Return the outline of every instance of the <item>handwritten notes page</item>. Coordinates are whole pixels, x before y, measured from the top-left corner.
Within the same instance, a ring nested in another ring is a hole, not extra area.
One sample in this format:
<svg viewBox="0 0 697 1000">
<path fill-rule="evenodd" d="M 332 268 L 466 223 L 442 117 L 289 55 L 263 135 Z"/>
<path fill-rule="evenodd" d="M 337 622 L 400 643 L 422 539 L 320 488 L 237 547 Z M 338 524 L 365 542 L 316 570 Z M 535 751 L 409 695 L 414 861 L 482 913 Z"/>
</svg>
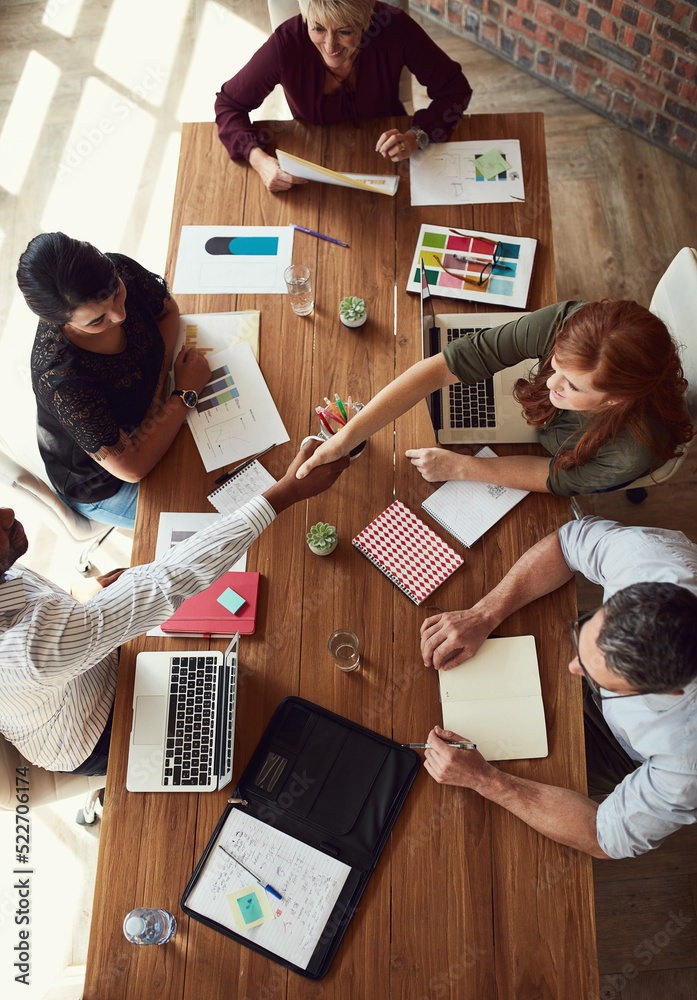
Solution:
<svg viewBox="0 0 697 1000">
<path fill-rule="evenodd" d="M 306 969 L 350 871 L 350 867 L 281 832 L 238 809 L 232 809 L 198 879 L 187 901 L 188 906 L 202 915 L 226 927 L 302 969 Z M 283 896 L 281 900 L 268 896 L 274 915 L 273 921 L 239 932 L 227 896 L 250 885 L 250 875 L 224 851 L 217 847 L 222 845 L 267 884 L 272 886 Z"/>
<path fill-rule="evenodd" d="M 233 473 L 232 477 L 208 496 L 210 502 L 221 514 L 229 514 L 238 509 L 252 498 L 267 491 L 276 481 L 256 459 L 249 466 L 238 473 Z"/>
<path fill-rule="evenodd" d="M 482 482 L 457 480 L 448 481 L 422 503 L 422 507 L 466 547 L 470 547 L 490 528 L 527 495 L 528 491 Z M 486 446 L 477 451 L 477 457 L 497 458 L 493 450 Z"/>
</svg>

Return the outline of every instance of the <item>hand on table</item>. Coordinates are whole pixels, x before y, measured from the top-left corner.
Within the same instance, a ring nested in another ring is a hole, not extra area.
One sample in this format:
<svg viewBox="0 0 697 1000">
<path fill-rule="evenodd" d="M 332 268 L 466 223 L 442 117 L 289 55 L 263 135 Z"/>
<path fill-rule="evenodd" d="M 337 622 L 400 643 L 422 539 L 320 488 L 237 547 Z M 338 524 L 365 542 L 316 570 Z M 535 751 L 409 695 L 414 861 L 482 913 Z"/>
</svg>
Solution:
<svg viewBox="0 0 697 1000">
<path fill-rule="evenodd" d="M 277 513 L 299 501 L 315 496 L 330 488 L 339 476 L 349 464 L 348 456 L 320 465 L 303 478 L 298 478 L 296 474 L 301 466 L 310 458 L 319 446 L 317 439 L 307 439 L 290 464 L 281 480 L 263 494 Z"/>
<path fill-rule="evenodd" d="M 174 373 L 175 385 L 177 389 L 193 389 L 199 394 L 208 382 L 211 374 L 211 370 L 204 354 L 196 348 L 188 348 L 183 345 L 174 362 Z"/>
<path fill-rule="evenodd" d="M 267 190 L 272 193 L 288 190 L 295 185 L 308 183 L 306 179 L 298 178 L 282 170 L 276 158 L 266 153 L 259 147 L 255 147 L 250 153 L 249 162 L 259 175 Z"/>
<path fill-rule="evenodd" d="M 461 786 L 478 790 L 491 779 L 491 774 L 497 770 L 485 760 L 478 750 L 464 750 L 448 747 L 446 742 L 467 741 L 468 738 L 436 726 L 429 734 L 426 741 L 431 748 L 425 750 L 424 767 L 437 783 Z"/>
<path fill-rule="evenodd" d="M 437 669 L 448 670 L 469 659 L 475 654 L 492 630 L 492 623 L 473 609 L 444 613 L 427 618 L 421 625 L 421 653 L 425 666 Z"/>
<path fill-rule="evenodd" d="M 427 482 L 441 482 L 466 478 L 466 466 L 471 456 L 463 455 L 442 448 L 431 447 L 427 448 L 409 449 L 404 454 Z"/>
<path fill-rule="evenodd" d="M 409 130 L 402 134 L 396 129 L 390 129 L 382 134 L 379 138 L 376 145 L 376 152 L 380 153 L 384 158 L 396 162 L 409 158 L 418 148 L 416 137 L 413 131 Z"/>
</svg>

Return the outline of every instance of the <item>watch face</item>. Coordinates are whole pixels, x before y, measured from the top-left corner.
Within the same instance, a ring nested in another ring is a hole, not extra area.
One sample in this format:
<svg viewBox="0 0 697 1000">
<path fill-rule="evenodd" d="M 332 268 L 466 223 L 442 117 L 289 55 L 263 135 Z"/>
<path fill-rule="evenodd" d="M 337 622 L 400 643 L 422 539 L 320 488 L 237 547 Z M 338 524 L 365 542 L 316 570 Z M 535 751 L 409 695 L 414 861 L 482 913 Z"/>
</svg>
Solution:
<svg viewBox="0 0 697 1000">
<path fill-rule="evenodd" d="M 190 408 L 194 408 L 198 401 L 198 397 L 197 393 L 193 390 L 185 390 L 182 395 L 182 398 L 185 404 Z"/>
</svg>

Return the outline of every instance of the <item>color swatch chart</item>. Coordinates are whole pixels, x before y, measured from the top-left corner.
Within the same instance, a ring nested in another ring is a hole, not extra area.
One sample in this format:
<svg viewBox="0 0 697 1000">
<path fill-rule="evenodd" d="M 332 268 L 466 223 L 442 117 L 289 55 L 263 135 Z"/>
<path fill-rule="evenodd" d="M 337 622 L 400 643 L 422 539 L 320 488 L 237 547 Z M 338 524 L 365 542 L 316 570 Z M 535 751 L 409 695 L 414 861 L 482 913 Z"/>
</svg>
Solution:
<svg viewBox="0 0 697 1000">
<path fill-rule="evenodd" d="M 406 290 L 421 294 L 421 272 L 423 268 L 428 286 L 432 295 L 484 303 L 488 306 L 501 305 L 522 309 L 526 307 L 537 243 L 533 238 L 423 224 L 418 235 Z"/>
<path fill-rule="evenodd" d="M 234 380 L 227 365 L 224 365 L 211 372 L 211 379 L 199 396 L 199 401 L 196 408 L 200 414 L 205 411 L 231 401 L 239 397 L 239 392 L 235 385 Z"/>
<path fill-rule="evenodd" d="M 437 288 L 448 288 L 461 289 L 474 283 L 477 291 L 487 294 L 509 296 L 513 295 L 520 246 L 514 243 L 501 243 L 502 256 L 491 270 L 490 278 L 481 285 L 477 284 L 482 271 L 493 258 L 494 246 L 490 240 L 441 232 L 425 231 L 421 241 L 421 258 L 424 264 L 428 285 Z M 421 283 L 420 266 L 414 271 L 414 281 Z M 472 261 L 467 258 L 473 255 L 484 258 L 480 261 Z"/>
</svg>

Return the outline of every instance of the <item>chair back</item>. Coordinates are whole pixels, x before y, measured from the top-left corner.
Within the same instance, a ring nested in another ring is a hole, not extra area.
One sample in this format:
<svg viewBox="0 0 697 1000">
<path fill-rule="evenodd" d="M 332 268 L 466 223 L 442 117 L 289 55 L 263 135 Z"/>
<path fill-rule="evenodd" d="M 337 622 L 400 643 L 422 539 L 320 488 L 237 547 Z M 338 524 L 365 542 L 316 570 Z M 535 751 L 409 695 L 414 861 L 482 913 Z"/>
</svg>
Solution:
<svg viewBox="0 0 697 1000">
<path fill-rule="evenodd" d="M 664 322 L 680 349 L 681 359 L 688 385 L 686 397 L 693 425 L 697 424 L 697 250 L 685 246 L 678 252 L 657 284 L 649 307 L 650 311 Z M 689 442 L 678 456 L 670 459 L 652 473 L 632 482 L 628 488 L 634 489 L 664 483 L 675 474 L 685 459 L 688 450 L 694 442 Z"/>
</svg>

